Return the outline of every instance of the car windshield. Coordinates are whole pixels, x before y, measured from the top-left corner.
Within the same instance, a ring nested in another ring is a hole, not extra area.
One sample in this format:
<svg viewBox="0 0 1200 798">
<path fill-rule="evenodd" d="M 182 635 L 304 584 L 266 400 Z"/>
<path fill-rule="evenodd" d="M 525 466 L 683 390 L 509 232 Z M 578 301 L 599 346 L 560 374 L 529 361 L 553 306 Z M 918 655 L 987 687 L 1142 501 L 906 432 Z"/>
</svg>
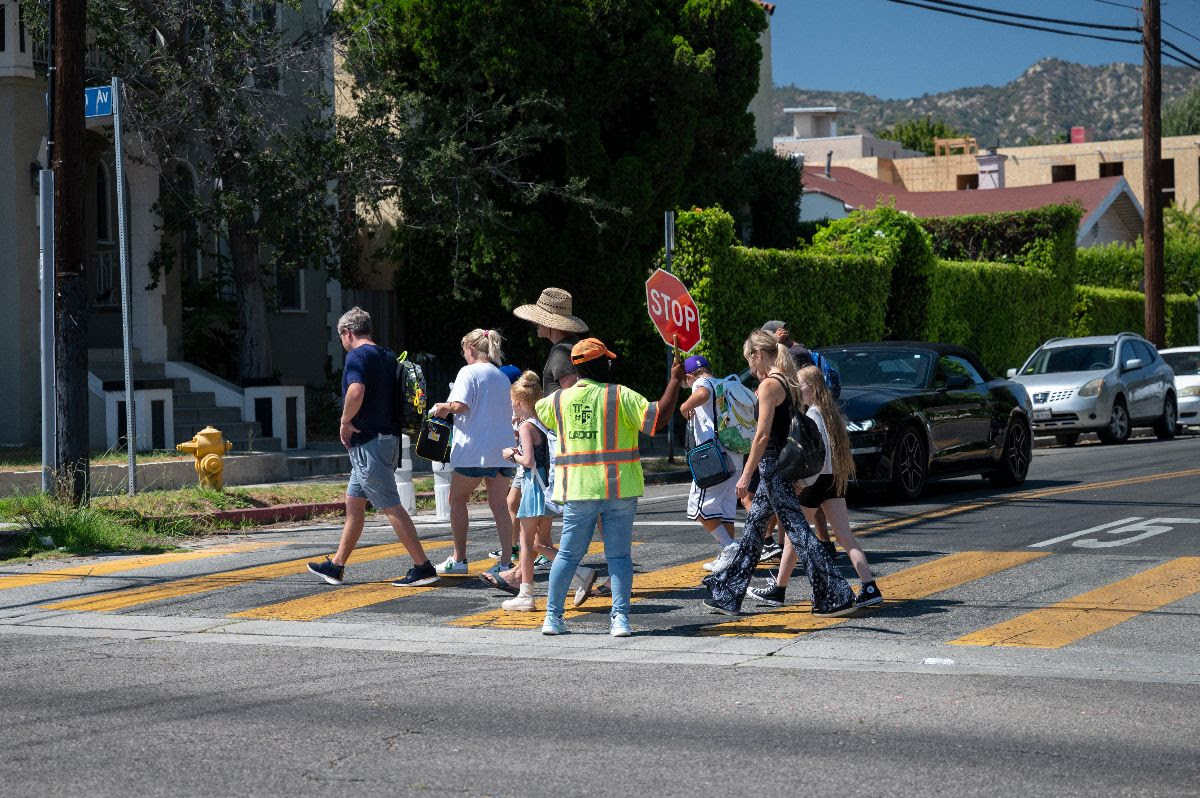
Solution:
<svg viewBox="0 0 1200 798">
<path fill-rule="evenodd" d="M 928 378 L 936 361 L 936 356 L 931 352 L 916 350 L 888 348 L 865 350 L 822 350 L 822 354 L 835 364 L 838 370 L 842 387 L 888 386 L 892 387 L 925 388 L 928 384 Z"/>
<path fill-rule="evenodd" d="M 1160 353 L 1163 359 L 1171 368 L 1176 376 L 1193 376 L 1200 375 L 1200 351 L 1190 352 Z"/>
<path fill-rule="evenodd" d="M 1088 345 L 1047 348 L 1039 349 L 1021 371 L 1021 375 L 1034 375 L 1111 369 L 1114 356 L 1114 344 L 1095 344 Z"/>
</svg>

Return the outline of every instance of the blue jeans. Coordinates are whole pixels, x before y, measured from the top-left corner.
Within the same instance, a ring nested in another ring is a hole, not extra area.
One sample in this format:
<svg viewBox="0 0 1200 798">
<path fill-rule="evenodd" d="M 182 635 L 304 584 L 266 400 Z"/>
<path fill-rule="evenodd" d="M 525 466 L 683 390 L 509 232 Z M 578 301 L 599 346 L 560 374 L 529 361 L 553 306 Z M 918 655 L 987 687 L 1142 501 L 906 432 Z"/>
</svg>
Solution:
<svg viewBox="0 0 1200 798">
<path fill-rule="evenodd" d="M 559 551 L 554 560 L 550 574 L 547 602 L 547 616 L 557 618 L 563 617 L 565 598 L 574 574 L 591 541 L 598 517 L 603 520 L 604 553 L 611 581 L 612 599 L 612 615 L 628 614 L 631 593 L 632 571 L 631 553 L 633 524 L 637 506 L 637 497 L 620 499 L 586 500 L 567 501 L 564 506 Z"/>
</svg>

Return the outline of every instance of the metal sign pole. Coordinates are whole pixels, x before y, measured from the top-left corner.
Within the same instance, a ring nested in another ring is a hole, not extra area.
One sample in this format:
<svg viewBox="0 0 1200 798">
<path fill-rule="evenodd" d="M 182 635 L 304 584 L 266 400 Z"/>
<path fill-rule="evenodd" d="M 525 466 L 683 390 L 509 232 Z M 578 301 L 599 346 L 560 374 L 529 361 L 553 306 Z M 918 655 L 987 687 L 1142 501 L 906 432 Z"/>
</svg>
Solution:
<svg viewBox="0 0 1200 798">
<path fill-rule="evenodd" d="M 122 81 L 115 76 L 112 80 L 112 100 L 114 131 L 117 194 L 121 302 L 126 418 L 126 440 L 128 459 L 127 492 L 131 496 L 136 493 L 136 453 L 137 449 L 135 405 L 132 374 L 128 246 L 126 226 L 126 198 L 124 174 L 121 111 L 121 97 Z"/>
<path fill-rule="evenodd" d="M 56 466 L 56 415 L 55 356 L 55 288 L 54 263 L 54 173 L 50 168 L 39 171 L 40 251 L 39 277 L 40 299 L 41 378 L 41 403 L 42 491 L 48 494 L 53 492 Z"/>
<path fill-rule="evenodd" d="M 664 232 L 665 246 L 664 271 L 671 273 L 672 258 L 674 241 L 674 211 L 665 211 L 664 216 Z M 674 418 L 668 419 L 667 432 L 668 453 L 667 462 L 674 462 L 674 438 L 673 434 L 674 424 Z M 667 367 L 669 379 L 674 359 L 674 352 L 671 346 L 667 346 Z"/>
</svg>

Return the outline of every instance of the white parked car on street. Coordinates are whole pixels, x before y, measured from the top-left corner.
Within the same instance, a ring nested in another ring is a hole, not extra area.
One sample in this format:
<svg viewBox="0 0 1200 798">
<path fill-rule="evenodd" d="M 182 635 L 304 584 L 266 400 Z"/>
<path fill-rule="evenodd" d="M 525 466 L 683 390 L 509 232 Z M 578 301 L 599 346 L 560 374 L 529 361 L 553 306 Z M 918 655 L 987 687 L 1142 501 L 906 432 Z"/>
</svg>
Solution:
<svg viewBox="0 0 1200 798">
<path fill-rule="evenodd" d="M 1060 444 L 1073 445 L 1083 432 L 1096 432 L 1103 443 L 1125 443 L 1134 426 L 1153 426 L 1158 439 L 1169 439 L 1175 436 L 1177 421 L 1177 395 L 1174 373 L 1150 342 L 1135 333 L 1124 332 L 1114 335 L 1051 339 L 1036 350 L 1021 368 L 1008 370 L 1010 378 L 1024 386 L 1033 401 L 1032 420 L 1035 433 L 1053 433 Z"/>
<path fill-rule="evenodd" d="M 1161 357 L 1174 371 L 1178 402 L 1178 421 L 1179 425 L 1200 426 L 1200 346 L 1190 346 L 1160 350 Z"/>
</svg>

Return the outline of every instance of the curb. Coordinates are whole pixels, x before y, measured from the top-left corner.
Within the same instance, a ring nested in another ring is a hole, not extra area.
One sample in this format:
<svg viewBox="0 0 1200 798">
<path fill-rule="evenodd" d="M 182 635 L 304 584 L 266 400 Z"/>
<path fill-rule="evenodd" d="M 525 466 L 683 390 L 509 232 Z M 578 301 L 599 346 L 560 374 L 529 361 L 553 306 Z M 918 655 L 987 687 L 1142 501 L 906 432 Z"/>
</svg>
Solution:
<svg viewBox="0 0 1200 798">
<path fill-rule="evenodd" d="M 186 516 L 193 521 L 204 522 L 230 521 L 235 522 L 251 521 L 266 524 L 288 521 L 306 520 L 316 515 L 344 510 L 344 502 L 328 502 L 322 503 L 278 505 L 266 507 L 217 511 Z"/>
</svg>

